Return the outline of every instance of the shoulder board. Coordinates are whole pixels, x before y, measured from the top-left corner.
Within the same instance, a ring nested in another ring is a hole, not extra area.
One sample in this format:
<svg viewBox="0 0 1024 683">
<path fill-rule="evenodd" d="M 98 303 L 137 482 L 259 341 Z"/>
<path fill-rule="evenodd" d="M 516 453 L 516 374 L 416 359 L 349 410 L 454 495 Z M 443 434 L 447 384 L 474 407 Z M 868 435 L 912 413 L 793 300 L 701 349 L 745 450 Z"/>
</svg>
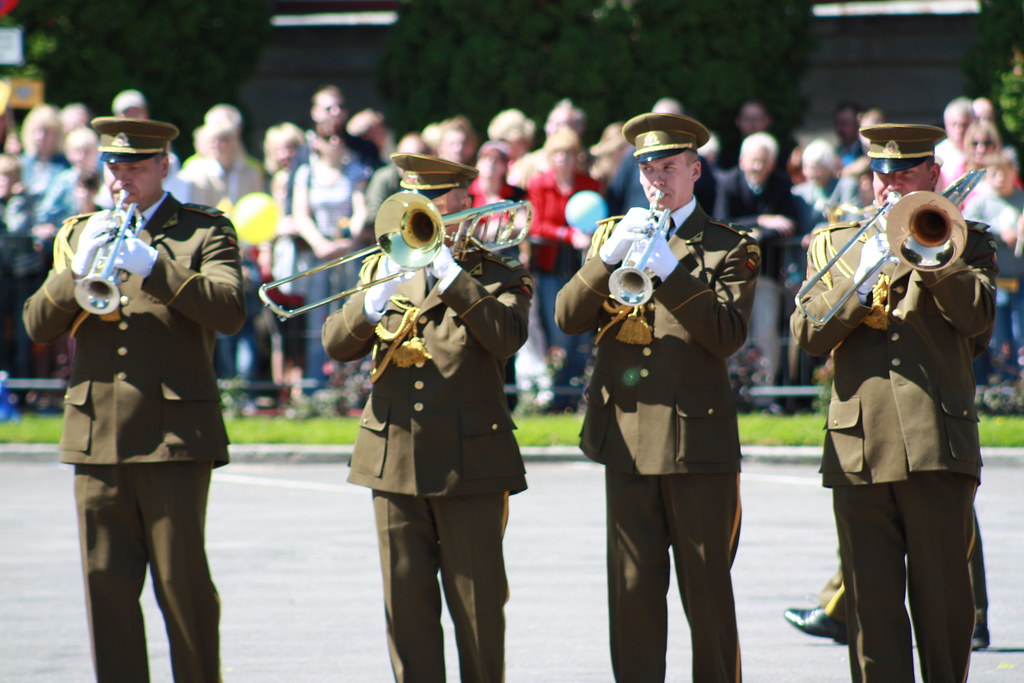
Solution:
<svg viewBox="0 0 1024 683">
<path fill-rule="evenodd" d="M 708 224 L 720 228 L 727 230 L 746 237 L 750 237 L 750 231 L 748 227 L 725 223 L 709 219 Z"/>
<path fill-rule="evenodd" d="M 989 232 L 989 225 L 980 222 L 974 221 L 965 221 L 968 229 L 976 232 L 985 233 Z"/>
<path fill-rule="evenodd" d="M 482 258 L 499 264 L 511 270 L 523 267 L 523 265 L 515 256 L 506 256 L 484 249 L 478 250 L 478 252 Z"/>
<path fill-rule="evenodd" d="M 74 215 L 64 219 L 62 223 L 62 227 L 71 224 L 78 222 L 80 220 L 87 219 L 92 216 L 100 212 L 98 211 L 94 212 L 91 212 Z"/>
<path fill-rule="evenodd" d="M 188 203 L 184 203 L 182 207 L 189 210 L 201 213 L 208 216 L 215 217 L 223 216 L 224 212 L 215 208 L 203 205 Z"/>
<path fill-rule="evenodd" d="M 812 231 L 812 235 L 844 228 L 854 228 L 859 226 L 859 222 L 855 221 L 847 222 L 822 225 Z"/>
</svg>

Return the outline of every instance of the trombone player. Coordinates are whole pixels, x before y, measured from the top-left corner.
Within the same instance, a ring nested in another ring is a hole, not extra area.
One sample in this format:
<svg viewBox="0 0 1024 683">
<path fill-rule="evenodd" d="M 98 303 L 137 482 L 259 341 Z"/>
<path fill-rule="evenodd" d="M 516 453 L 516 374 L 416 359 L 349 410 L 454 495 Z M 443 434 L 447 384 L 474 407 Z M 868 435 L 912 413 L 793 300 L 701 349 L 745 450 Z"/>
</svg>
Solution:
<svg viewBox="0 0 1024 683">
<path fill-rule="evenodd" d="M 99 134 L 105 182 L 115 197 L 123 194 L 125 205 L 138 207 L 138 217 L 131 211 L 74 216 L 65 222 L 55 241 L 54 265 L 42 286 L 25 302 L 24 317 L 28 333 L 36 343 L 50 343 L 69 332 L 77 344 L 66 396 L 60 460 L 73 465 L 87 606 L 96 678 L 100 681 L 149 681 L 147 650 L 139 598 L 148 567 L 166 626 L 175 681 L 219 682 L 219 597 L 211 578 L 204 547 L 204 525 L 211 469 L 228 461 L 227 441 L 212 362 L 216 333 L 235 334 L 246 318 L 239 253 L 234 227 L 219 210 L 180 203 L 162 188 L 169 169 L 168 148 L 178 131 L 174 125 L 156 121 L 99 116 L 91 122 Z M 117 266 L 111 286 L 92 300 L 105 312 L 93 315 L 82 309 L 77 296 L 99 264 L 112 258 Z M 120 252 L 109 251 L 111 221 L 136 222 L 142 227 L 124 240 Z"/>
<path fill-rule="evenodd" d="M 427 266 L 354 294 L 325 323 L 322 337 L 327 354 L 340 361 L 352 361 L 373 353 L 372 392 L 361 418 L 348 481 L 371 489 L 384 587 L 389 649 L 395 680 L 445 680 L 438 572 L 454 624 L 462 681 L 499 682 L 504 676 L 504 604 L 509 594 L 501 548 L 510 494 L 526 489 L 524 469 L 504 391 L 505 364 L 526 341 L 528 314 L 533 286 L 529 273 L 520 263 L 479 247 L 464 251 L 446 243 Z M 478 171 L 469 166 L 419 154 L 394 154 L 391 158 L 404 173 L 401 187 L 422 194 L 444 215 L 470 208 L 467 187 Z M 387 254 L 368 257 L 359 277 L 365 284 L 402 270 Z"/>
<path fill-rule="evenodd" d="M 857 240 L 858 223 L 825 227 L 816 233 L 808 252 L 808 287 L 791 318 L 793 336 L 807 353 L 832 356 L 834 373 L 821 468 L 824 486 L 831 487 L 847 601 L 846 609 L 852 681 L 913 681 L 914 670 L 910 623 L 912 619 L 921 668 L 927 681 L 966 681 L 975 615 L 967 560 L 973 540 L 974 520 L 972 508 L 981 467 L 972 358 L 986 346 L 994 320 L 995 243 L 990 235 L 972 224 L 964 228 L 962 251 L 944 267 L 934 270 L 916 269 L 891 257 L 885 234 Z M 913 234 L 916 227 L 896 219 L 901 204 L 934 191 L 941 172 L 933 148 L 945 134 L 942 129 L 925 125 L 885 124 L 860 129 L 869 146 L 876 206 L 885 207 L 895 192 L 901 196 L 887 218 L 886 235 Z M 821 315 L 854 287 L 856 291 L 830 319 Z M 821 272 L 827 261 L 849 243 L 853 247 L 827 272 Z M 957 215 L 948 224 L 951 241 L 962 219 Z M 911 615 L 903 608 L 908 590 Z"/>
<path fill-rule="evenodd" d="M 730 572 L 740 530 L 740 450 L 735 402 L 725 362 L 746 340 L 760 258 L 759 246 L 747 234 L 709 219 L 694 199 L 694 185 L 703 171 L 696 152 L 710 137 L 702 123 L 684 116 L 650 113 L 634 117 L 623 126 L 623 137 L 635 146 L 641 183 L 652 208 L 634 208 L 608 233 L 608 222 L 596 234 L 588 259 L 556 297 L 556 322 L 570 335 L 596 330 L 596 358 L 581 438 L 583 454 L 605 466 L 610 644 L 614 677 L 618 682 L 663 681 L 666 673 L 667 619 L 666 594 L 670 579 L 670 546 L 675 560 L 679 589 L 691 628 L 693 681 L 736 683 L 740 678 L 740 655 Z M 642 243 L 653 247 L 644 269 L 653 289 L 649 299 L 629 306 L 615 286 L 622 266 Z M 650 221 L 666 229 L 639 240 Z"/>
</svg>

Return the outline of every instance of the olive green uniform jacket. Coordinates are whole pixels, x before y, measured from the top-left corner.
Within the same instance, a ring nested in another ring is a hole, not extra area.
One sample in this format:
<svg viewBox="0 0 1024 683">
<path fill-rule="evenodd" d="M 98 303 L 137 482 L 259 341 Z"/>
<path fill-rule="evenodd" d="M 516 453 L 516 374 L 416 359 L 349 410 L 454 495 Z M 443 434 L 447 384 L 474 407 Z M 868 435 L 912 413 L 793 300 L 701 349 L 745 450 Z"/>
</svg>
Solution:
<svg viewBox="0 0 1024 683">
<path fill-rule="evenodd" d="M 530 275 L 521 264 L 482 250 L 471 250 L 460 263 L 463 270 L 442 294 L 435 285 L 428 293 L 424 268 L 398 287 L 378 325 L 367 321 L 363 312 L 364 293 L 355 294 L 325 322 L 322 333 L 325 350 L 336 360 L 351 361 L 373 352 L 377 377 L 361 418 L 348 481 L 382 491 L 419 496 L 461 495 L 507 491 L 515 493 L 526 488 L 523 462 L 513 432 L 515 428 L 504 391 L 505 363 L 525 342 L 532 287 Z M 414 321 L 413 335 L 421 339 L 430 358 L 403 367 L 396 361 L 383 363 L 392 347 L 409 337 L 387 340 L 402 327 L 403 318 Z"/>
<path fill-rule="evenodd" d="M 941 271 L 916 271 L 903 264 L 886 264 L 881 272 L 891 277 L 886 329 L 876 329 L 863 323 L 872 309 L 853 295 L 832 319 L 817 327 L 798 307 L 791 316 L 791 330 L 800 347 L 813 355 L 833 355 L 834 371 L 821 470 L 825 486 L 879 483 L 905 480 L 910 472 L 943 470 L 979 477 L 981 464 L 972 359 L 987 343 L 995 316 L 995 243 L 990 235 L 971 225 L 962 257 Z M 862 243 L 858 242 L 799 302 L 819 320 L 852 285 L 852 277 L 859 262 Z M 814 275 L 858 230 L 857 224 L 819 230 L 809 250 L 808 276 Z"/>
<path fill-rule="evenodd" d="M 218 210 L 181 204 L 168 194 L 139 237 L 157 249 L 159 255 L 149 276 L 129 275 L 119 286 L 122 304 L 117 312 L 102 317 L 85 313 L 75 301 L 70 259 L 89 216 L 78 216 L 66 222 L 59 237 L 55 265 L 38 291 L 24 305 L 24 320 L 31 339 L 48 344 L 69 331 L 76 340 L 75 358 L 65 398 L 64 428 L 60 446 L 63 463 L 104 465 L 185 460 L 227 462 L 227 440 L 212 361 L 216 333 L 235 334 L 245 321 L 239 251 L 233 226 Z"/>
<path fill-rule="evenodd" d="M 632 323 L 609 310 L 615 302 L 609 298 L 610 268 L 600 260 L 595 247 L 582 267 L 557 295 L 556 322 L 568 335 L 597 331 L 596 355 L 581 438 L 581 449 L 589 458 L 622 472 L 650 475 L 681 473 L 739 472 L 740 451 L 734 394 L 727 369 L 727 359 L 745 343 L 760 259 L 759 247 L 749 236 L 723 224 L 711 221 L 699 207 L 669 239 L 669 246 L 681 263 L 654 291 L 652 299 L 640 312 L 651 331 L 650 344 L 627 343 L 616 338 L 621 327 Z"/>
</svg>

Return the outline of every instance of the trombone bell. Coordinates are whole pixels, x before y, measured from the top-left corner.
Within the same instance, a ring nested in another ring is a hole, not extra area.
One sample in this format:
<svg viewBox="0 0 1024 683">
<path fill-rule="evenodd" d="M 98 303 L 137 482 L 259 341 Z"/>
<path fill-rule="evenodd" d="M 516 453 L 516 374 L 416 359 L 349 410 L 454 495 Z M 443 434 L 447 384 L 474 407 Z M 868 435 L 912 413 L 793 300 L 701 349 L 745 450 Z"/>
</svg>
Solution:
<svg viewBox="0 0 1024 683">
<path fill-rule="evenodd" d="M 383 202 L 377 214 L 374 225 L 376 241 L 381 251 L 402 267 L 408 269 L 416 269 L 424 267 L 432 261 L 444 244 L 444 218 L 433 203 L 420 194 L 408 190 L 392 195 Z"/>
<path fill-rule="evenodd" d="M 894 206 L 888 218 L 886 232 L 891 251 L 905 264 L 917 270 L 939 270 L 949 265 L 962 253 L 966 241 L 967 227 L 960 211 L 950 200 L 939 194 L 925 191 L 910 192 Z"/>
</svg>

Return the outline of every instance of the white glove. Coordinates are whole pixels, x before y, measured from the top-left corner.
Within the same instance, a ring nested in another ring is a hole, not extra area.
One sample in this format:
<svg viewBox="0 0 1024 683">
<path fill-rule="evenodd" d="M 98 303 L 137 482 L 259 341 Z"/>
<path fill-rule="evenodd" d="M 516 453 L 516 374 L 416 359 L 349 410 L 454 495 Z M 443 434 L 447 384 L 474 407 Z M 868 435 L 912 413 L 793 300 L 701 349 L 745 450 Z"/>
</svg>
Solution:
<svg viewBox="0 0 1024 683">
<path fill-rule="evenodd" d="M 678 265 L 679 261 L 672 252 L 664 235 L 660 234 L 655 237 L 655 243 L 649 259 L 647 263 L 648 268 L 663 281 L 673 272 Z"/>
<path fill-rule="evenodd" d="M 864 282 L 857 287 L 857 295 L 862 304 L 866 304 L 869 296 L 883 267 L 887 262 L 896 260 L 891 253 L 886 237 L 882 234 L 877 234 L 867 240 L 862 249 L 859 264 L 854 275 L 854 282 L 858 282 L 864 277 Z"/>
<path fill-rule="evenodd" d="M 401 273 L 400 276 L 389 281 L 377 284 L 367 290 L 364 299 L 364 314 L 369 322 L 376 323 L 382 318 L 388 301 L 400 284 L 413 276 L 414 272 L 400 266 L 388 256 L 383 256 L 379 261 L 375 276 L 375 278 L 382 278 Z"/>
<path fill-rule="evenodd" d="M 116 267 L 141 276 L 146 277 L 151 273 L 158 256 L 157 250 L 136 237 L 129 237 L 124 242 L 122 248 L 115 260 Z"/>
<path fill-rule="evenodd" d="M 635 242 L 645 236 L 643 229 L 647 225 L 650 214 L 650 210 L 639 207 L 633 207 L 627 213 L 616 225 L 611 234 L 599 249 L 598 255 L 605 264 L 612 265 L 620 263 L 625 257 Z"/>
<path fill-rule="evenodd" d="M 72 260 L 71 266 L 73 274 L 79 277 L 86 275 L 92 264 L 96 253 L 100 247 L 113 237 L 106 229 L 109 211 L 100 211 L 89 218 L 79 238 L 76 252 Z"/>
<path fill-rule="evenodd" d="M 448 246 L 444 244 L 429 266 L 427 266 L 427 273 L 437 278 L 440 291 L 444 291 L 454 280 L 462 270 L 454 258 Z"/>
</svg>

